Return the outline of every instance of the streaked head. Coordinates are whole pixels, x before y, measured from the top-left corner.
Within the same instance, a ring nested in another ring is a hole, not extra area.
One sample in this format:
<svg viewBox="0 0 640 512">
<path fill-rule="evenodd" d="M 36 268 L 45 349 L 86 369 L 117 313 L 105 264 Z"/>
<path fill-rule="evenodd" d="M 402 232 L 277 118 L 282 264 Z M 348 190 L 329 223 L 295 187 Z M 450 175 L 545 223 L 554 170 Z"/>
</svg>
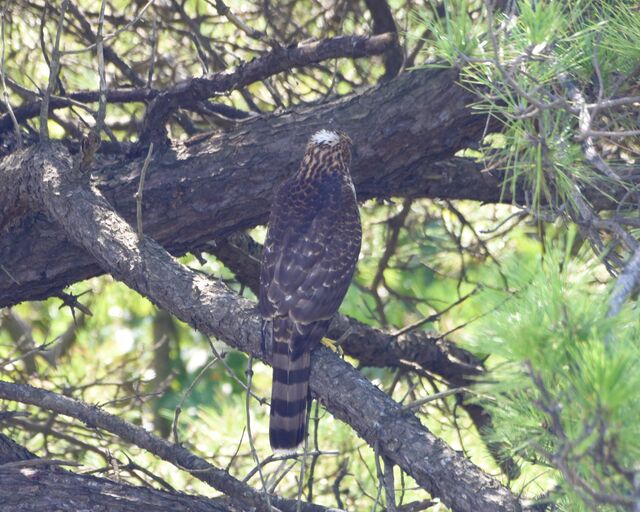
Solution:
<svg viewBox="0 0 640 512">
<path fill-rule="evenodd" d="M 337 156 L 348 167 L 351 162 L 351 147 L 353 143 L 351 139 L 346 133 L 341 130 L 331 130 L 323 129 L 314 133 L 309 140 L 307 147 L 307 151 L 328 153 Z"/>
<path fill-rule="evenodd" d="M 341 144 L 347 144 L 352 145 L 352 141 L 348 135 L 342 130 L 333 130 L 321 129 L 313 134 L 309 140 L 309 144 L 318 145 L 324 145 L 332 147 Z"/>
</svg>

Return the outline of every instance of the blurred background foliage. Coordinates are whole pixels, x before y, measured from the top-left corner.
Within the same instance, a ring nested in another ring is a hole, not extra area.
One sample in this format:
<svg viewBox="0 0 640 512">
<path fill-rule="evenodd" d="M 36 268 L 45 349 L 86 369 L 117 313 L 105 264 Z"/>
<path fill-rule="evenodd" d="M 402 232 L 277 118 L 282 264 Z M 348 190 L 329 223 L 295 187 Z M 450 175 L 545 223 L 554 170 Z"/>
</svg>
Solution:
<svg viewBox="0 0 640 512">
<path fill-rule="evenodd" d="M 561 510 L 626 508 L 628 502 L 601 503 L 570 476 L 585 481 L 598 492 L 628 496 L 634 493 L 638 454 L 638 313 L 627 307 L 616 319 L 607 318 L 609 283 L 630 251 L 606 233 L 595 243 L 586 232 L 570 227 L 576 192 L 595 183 L 593 168 L 584 161 L 576 112 L 553 107 L 527 117 L 537 102 L 552 103 L 570 74 L 571 81 L 594 98 L 594 44 L 600 51 L 599 73 L 607 93 L 632 94 L 634 84 L 620 79 L 637 71 L 640 60 L 640 18 L 633 2 L 502 1 L 507 11 L 490 19 L 481 1 L 392 0 L 388 3 L 398 28 L 407 66 L 460 66 L 462 84 L 479 92 L 478 110 L 500 118 L 505 130 L 462 154 L 506 169 L 505 190 L 525 182 L 530 204 L 523 207 L 454 201 L 398 198 L 362 204 L 363 246 L 354 280 L 340 312 L 392 333 L 432 316 L 417 327 L 457 342 L 483 356 L 492 372 L 472 393 L 494 416 L 493 438 L 509 448 L 502 455 L 515 458 L 523 469 L 514 481 L 500 471 L 454 393 L 429 401 L 418 409 L 419 417 L 434 433 L 527 499 L 545 496 Z M 203 336 L 107 276 L 72 285 L 65 293 L 79 296 L 85 310 L 67 308 L 59 297 L 0 311 L 0 373 L 4 379 L 39 386 L 99 405 L 122 418 L 186 445 L 259 487 L 246 429 L 248 418 L 260 459 L 268 457 L 268 406 L 251 399 L 247 412 L 247 357 Z M 111 0 L 106 7 L 105 29 L 110 47 L 124 60 L 107 62 L 108 87 L 165 87 L 188 77 L 229 68 L 269 51 L 272 39 L 283 45 L 311 38 L 372 33 L 371 2 L 337 0 L 237 1 L 227 7 L 256 33 L 249 34 L 218 11 L 221 4 L 206 0 L 158 0 L 154 2 Z M 30 416 L 13 418 L 2 425 L 10 436 L 40 455 L 79 460 L 89 472 L 211 495 L 211 489 L 140 450 L 68 418 L 12 403 L 3 406 L 28 410 Z M 181 111 L 171 127 L 174 138 L 185 138 L 204 130 L 226 130 L 241 118 L 348 93 L 376 83 L 386 72 L 380 58 L 324 62 L 259 82 L 215 101 L 233 108 L 230 115 Z M 304 486 L 305 495 L 318 503 L 353 510 L 384 509 L 374 452 L 346 426 L 314 404 L 310 432 L 311 461 Z M 3 8 L 5 61 L 9 102 L 20 105 L 46 84 L 49 71 L 42 48 L 51 48 L 61 2 L 18 0 Z M 86 25 L 96 27 L 97 3 L 79 0 L 69 12 L 62 43 L 64 54 L 59 89 L 97 89 L 98 79 Z M 388 368 L 361 368 L 368 378 L 403 404 L 422 400 L 448 388 L 438 376 Z M 138 133 L 144 110 L 142 102 L 108 105 L 107 120 L 113 141 L 129 141 Z M 50 119 L 51 132 L 58 137 L 75 137 L 93 123 L 93 110 L 81 105 L 53 113 Z M 183 256 L 182 263 L 223 281 L 249 299 L 256 297 L 212 254 Z M 636 136 L 599 140 L 598 147 L 613 167 L 637 161 L 639 146 Z M 267 482 L 285 496 L 297 495 L 299 468 L 290 460 L 266 465 Z M 607 113 L 609 129 L 631 130 L 637 127 L 637 104 Z M 397 504 L 425 499 L 425 493 L 396 468 Z M 270 368 L 253 363 L 252 389 L 261 398 L 269 396 Z M 503 25 L 499 34 L 500 56 L 516 86 L 505 80 L 495 62 L 490 27 Z M 560 469 L 557 454 L 563 450 L 571 466 L 570 472 Z M 265 236 L 260 226 L 249 233 L 260 242 Z M 447 510 L 436 502 L 429 510 Z"/>
</svg>

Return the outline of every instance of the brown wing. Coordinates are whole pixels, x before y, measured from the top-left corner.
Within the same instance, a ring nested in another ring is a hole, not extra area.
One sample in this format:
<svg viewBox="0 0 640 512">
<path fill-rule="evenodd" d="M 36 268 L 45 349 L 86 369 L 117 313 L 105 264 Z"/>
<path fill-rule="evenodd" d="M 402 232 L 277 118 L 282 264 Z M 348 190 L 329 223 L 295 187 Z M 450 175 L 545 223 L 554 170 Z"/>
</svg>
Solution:
<svg viewBox="0 0 640 512">
<path fill-rule="evenodd" d="M 272 318 L 278 315 L 289 315 L 298 322 L 305 324 L 328 319 L 337 311 L 350 283 L 360 248 L 361 235 L 359 215 L 353 191 L 338 175 L 325 176 L 319 187 L 301 201 L 296 200 L 295 183 L 287 181 L 277 194 L 269 223 L 269 229 L 264 247 L 260 293 L 260 309 L 263 318 Z"/>
<path fill-rule="evenodd" d="M 325 176 L 321 182 L 303 188 L 293 179 L 285 183 L 276 196 L 272 210 L 263 256 L 260 292 L 260 310 L 263 317 L 263 342 L 266 350 L 272 353 L 273 378 L 271 399 L 270 442 L 274 450 L 296 448 L 304 439 L 309 388 L 310 352 L 327 330 L 331 317 L 337 310 L 350 283 L 360 246 L 361 235 L 359 217 L 353 190 L 338 176 Z"/>
</svg>

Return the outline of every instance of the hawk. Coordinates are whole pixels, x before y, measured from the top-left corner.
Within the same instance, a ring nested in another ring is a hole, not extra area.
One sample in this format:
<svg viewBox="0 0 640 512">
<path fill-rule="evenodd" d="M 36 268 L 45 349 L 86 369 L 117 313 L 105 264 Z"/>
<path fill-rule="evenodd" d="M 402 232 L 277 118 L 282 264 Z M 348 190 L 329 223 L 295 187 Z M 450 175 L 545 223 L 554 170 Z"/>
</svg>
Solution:
<svg viewBox="0 0 640 512">
<path fill-rule="evenodd" d="M 324 336 L 349 287 L 360 250 L 362 233 L 356 196 L 349 170 L 352 140 L 344 133 L 339 131 L 320 130 L 310 138 L 300 168 L 283 183 L 276 193 L 271 210 L 261 267 L 259 300 L 264 350 L 272 354 L 273 375 L 269 434 L 271 447 L 275 450 L 295 450 L 304 440 L 307 408 L 310 400 L 309 389 L 310 354 Z"/>
</svg>

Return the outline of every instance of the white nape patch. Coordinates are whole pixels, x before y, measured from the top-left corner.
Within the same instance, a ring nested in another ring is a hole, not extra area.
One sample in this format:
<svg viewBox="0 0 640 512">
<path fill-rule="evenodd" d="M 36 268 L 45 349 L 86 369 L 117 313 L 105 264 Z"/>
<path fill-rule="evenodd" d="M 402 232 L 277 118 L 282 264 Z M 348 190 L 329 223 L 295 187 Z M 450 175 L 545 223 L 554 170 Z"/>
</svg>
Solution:
<svg viewBox="0 0 640 512">
<path fill-rule="evenodd" d="M 326 144 L 332 146 L 338 143 L 340 139 L 339 134 L 334 131 L 323 129 L 313 134 L 311 138 L 311 142 L 315 144 Z"/>
</svg>

